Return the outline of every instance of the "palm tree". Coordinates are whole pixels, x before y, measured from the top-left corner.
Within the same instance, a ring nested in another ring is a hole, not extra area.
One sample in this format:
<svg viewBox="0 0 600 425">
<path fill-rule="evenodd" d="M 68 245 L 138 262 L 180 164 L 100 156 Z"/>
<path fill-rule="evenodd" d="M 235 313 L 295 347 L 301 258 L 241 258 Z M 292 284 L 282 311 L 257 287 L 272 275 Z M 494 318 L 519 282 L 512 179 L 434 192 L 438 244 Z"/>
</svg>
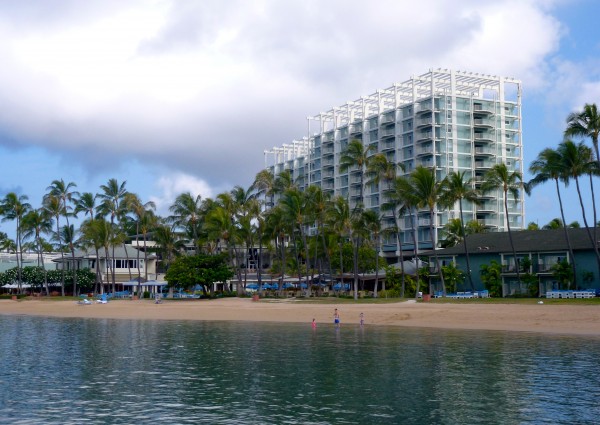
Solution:
<svg viewBox="0 0 600 425">
<path fill-rule="evenodd" d="M 309 222 L 314 223 L 316 228 L 315 239 L 320 239 L 323 252 L 325 254 L 327 263 L 329 270 L 330 279 L 333 279 L 333 275 L 331 261 L 327 244 L 327 239 L 325 236 L 325 227 L 327 219 L 327 214 L 331 200 L 330 195 L 322 190 L 320 186 L 311 186 L 307 187 L 306 194 L 307 207 L 309 215 Z M 314 264 L 317 264 L 317 251 L 315 248 L 315 253 Z M 315 243 L 315 247 L 319 244 Z"/>
<path fill-rule="evenodd" d="M 443 275 L 437 252 L 436 240 L 436 236 L 434 232 L 434 224 L 436 221 L 436 209 L 442 194 L 442 184 L 436 180 L 435 171 L 419 165 L 409 176 L 408 180 L 411 186 L 409 194 L 410 203 L 419 208 L 428 208 L 429 212 L 429 228 L 431 241 L 437 268 L 442 286 L 442 291 L 445 296 L 446 289 Z"/>
<path fill-rule="evenodd" d="M 64 296 L 65 274 L 65 270 L 64 251 L 60 231 L 60 218 L 63 214 L 63 205 L 61 201 L 58 197 L 46 195 L 43 200 L 43 209 L 51 216 L 56 220 L 56 229 L 54 237 L 58 244 L 58 247 L 61 254 L 61 295 Z"/>
<path fill-rule="evenodd" d="M 379 262 L 381 243 L 380 239 L 381 233 L 381 219 L 377 213 L 373 210 L 369 210 L 364 212 L 363 217 L 365 228 L 371 236 L 373 240 L 375 246 L 376 256 L 375 275 L 374 292 L 374 298 L 377 298 L 377 295 L 379 283 Z"/>
<path fill-rule="evenodd" d="M 347 199 L 341 196 L 336 196 L 330 205 L 327 216 L 327 222 L 338 240 L 339 248 L 339 260 L 340 268 L 339 273 L 343 281 L 344 268 L 343 255 L 343 248 L 347 239 L 354 240 L 353 231 L 352 213 Z"/>
<path fill-rule="evenodd" d="M 46 295 L 49 295 L 49 291 L 47 279 L 47 275 L 43 255 L 44 250 L 41 235 L 45 233 L 51 233 L 52 229 L 52 220 L 45 210 L 41 209 L 37 210 L 30 210 L 23 218 L 22 224 L 24 238 L 34 237 L 38 257 L 38 267 L 42 267 L 44 275 L 44 288 L 46 292 Z"/>
<path fill-rule="evenodd" d="M 274 194 L 281 194 L 287 190 L 295 186 L 292 175 L 290 170 L 284 170 L 275 177 L 273 185 L 273 190 Z"/>
<path fill-rule="evenodd" d="M 412 199 L 411 194 L 412 188 L 406 177 L 397 177 L 391 182 L 392 190 L 387 194 L 388 201 L 383 204 L 383 209 L 391 209 L 393 213 L 394 227 L 394 232 L 396 236 L 399 253 L 399 259 L 401 270 L 401 297 L 404 297 L 405 289 L 405 278 L 404 255 L 404 251 L 402 239 L 405 234 L 399 221 L 404 217 L 406 213 L 412 206 L 411 201 Z M 417 253 L 417 243 L 415 239 L 414 252 L 416 258 Z M 417 296 L 419 291 L 417 287 Z"/>
<path fill-rule="evenodd" d="M 75 200 L 75 204 L 74 213 L 77 214 L 83 212 L 85 216 L 89 215 L 91 219 L 94 219 L 94 215 L 96 208 L 96 200 L 97 196 L 89 192 L 83 192 L 79 198 Z"/>
<path fill-rule="evenodd" d="M 50 186 L 47 187 L 48 192 L 47 196 L 58 198 L 62 205 L 62 213 L 65 217 L 67 228 L 69 225 L 69 216 L 74 214 L 70 212 L 72 208 L 70 204 L 74 202 L 79 193 L 73 190 L 77 185 L 73 182 L 65 183 L 63 179 L 58 180 L 53 180 Z M 77 283 L 77 277 L 75 271 L 76 264 L 74 263 L 71 265 L 74 267 L 73 272 L 74 289 L 76 289 Z"/>
<path fill-rule="evenodd" d="M 104 292 L 104 287 L 100 262 L 99 250 L 104 248 L 105 252 L 106 266 L 108 268 L 110 238 L 112 233 L 111 224 L 102 218 L 91 219 L 91 218 L 84 221 L 79 229 L 82 235 L 80 242 L 84 247 L 93 246 L 95 250 L 96 258 L 95 268 L 96 274 L 95 288 L 94 293 Z M 98 285 L 100 285 L 100 291 L 98 291 Z"/>
<path fill-rule="evenodd" d="M 364 176 L 369 160 L 369 155 L 375 148 L 371 146 L 364 147 L 363 143 L 359 140 L 351 140 L 346 149 L 342 152 L 339 163 L 339 170 L 341 173 L 345 172 L 354 167 L 358 169 L 360 189 L 359 192 L 359 199 L 356 203 L 354 209 L 363 209 L 364 205 L 363 193 L 364 191 L 364 181 L 363 183 Z"/>
<path fill-rule="evenodd" d="M 68 217 L 72 214 L 68 211 L 73 208 L 69 205 L 74 202 L 79 194 L 77 191 L 71 190 L 77 186 L 74 182 L 65 183 L 63 179 L 59 180 L 54 180 L 51 184 L 47 189 L 49 192 L 46 196 L 53 196 L 57 198 L 61 201 L 63 210 L 63 214 L 65 217 L 67 225 L 68 227 L 69 223 Z"/>
<path fill-rule="evenodd" d="M 384 229 L 389 234 L 393 232 L 396 235 L 399 253 L 399 260 L 401 268 L 401 296 L 404 297 L 405 279 L 403 248 L 400 233 L 400 228 L 398 225 L 398 212 L 405 212 L 404 203 L 401 194 L 397 192 L 398 187 L 395 183 L 397 176 L 397 169 L 400 168 L 403 172 L 405 167 L 401 164 L 396 164 L 388 159 L 386 155 L 382 153 L 378 153 L 369 159 L 367 166 L 367 175 L 372 178 L 367 182 L 378 185 L 382 182 L 386 184 L 381 191 L 383 195 L 383 201 L 381 204 L 382 210 L 391 210 L 394 224 L 393 228 Z"/>
<path fill-rule="evenodd" d="M 444 237 L 440 242 L 442 248 L 454 247 L 463 241 L 465 235 L 467 234 L 465 229 L 463 227 L 461 220 L 457 218 L 453 218 L 448 221 L 444 226 L 442 230 Z"/>
<path fill-rule="evenodd" d="M 252 189 L 256 192 L 257 196 L 264 195 L 265 199 L 265 205 L 266 209 L 270 209 L 274 206 L 275 184 L 275 178 L 273 174 L 270 170 L 264 170 L 258 172 L 252 185 Z M 266 200 L 267 196 L 269 199 L 268 203 Z"/>
<path fill-rule="evenodd" d="M 144 211 L 140 218 L 140 223 L 139 228 L 142 235 L 143 240 L 144 256 L 144 277 L 145 281 L 148 281 L 148 250 L 147 244 L 148 236 L 156 227 L 158 223 L 158 217 L 154 213 L 152 209 L 153 203 L 150 202 L 143 205 L 149 205 L 148 209 Z M 139 285 L 139 279 L 138 281 L 138 294 L 140 294 L 141 287 Z M 138 263 L 139 265 L 139 258 Z"/>
<path fill-rule="evenodd" d="M 544 225 L 542 229 L 547 230 L 551 229 L 551 230 L 564 228 L 564 229 L 568 228 L 564 225 L 564 222 L 559 218 L 554 218 L 549 222 L 545 225 Z M 568 231 L 567 234 L 568 236 Z"/>
<path fill-rule="evenodd" d="M 450 208 L 457 202 L 459 203 L 460 220 L 463 246 L 465 254 L 467 270 L 467 276 L 472 290 L 475 290 L 472 278 L 472 273 L 470 263 L 469 251 L 467 245 L 467 239 L 464 225 L 463 200 L 470 202 L 474 205 L 479 204 L 478 192 L 474 188 L 473 179 L 465 180 L 465 171 L 461 172 L 452 172 L 448 174 L 442 183 L 442 193 L 440 199 L 440 203 Z"/>
<path fill-rule="evenodd" d="M 77 285 L 76 272 L 77 270 L 75 256 L 75 246 L 77 242 L 77 233 L 73 225 L 69 224 L 62 227 L 60 233 L 60 237 L 63 242 L 67 244 L 72 258 L 71 264 L 72 264 L 71 270 L 73 278 L 73 295 L 77 297 Z"/>
<path fill-rule="evenodd" d="M 200 221 L 202 212 L 201 209 L 201 195 L 194 196 L 189 191 L 181 194 L 175 199 L 174 203 L 170 206 L 169 211 L 174 214 L 168 218 L 177 228 L 184 229 L 188 226 L 192 231 L 192 241 L 194 245 L 194 251 L 197 256 L 199 253 L 199 247 L 198 228 Z"/>
<path fill-rule="evenodd" d="M 298 251 L 298 241 L 296 237 L 296 230 L 299 234 L 301 243 L 305 250 L 305 275 L 308 279 L 310 273 L 309 269 L 310 263 L 307 240 L 305 230 L 306 211 L 307 203 L 307 198 L 305 194 L 296 188 L 292 188 L 284 192 L 279 202 L 282 208 L 283 213 L 287 220 L 294 225 L 294 229 L 291 234 L 298 270 L 298 281 L 301 282 L 302 274 L 300 255 Z M 307 297 L 310 291 L 307 288 Z"/>
<path fill-rule="evenodd" d="M 280 296 L 283 290 L 283 286 L 286 269 L 286 250 L 285 239 L 287 234 L 291 233 L 290 224 L 286 219 L 281 206 L 277 205 L 267 212 L 265 219 L 265 236 L 267 237 L 271 236 L 274 241 L 275 256 L 279 259 L 281 266 L 280 272 L 281 276 L 278 280 L 278 290 Z"/>
<path fill-rule="evenodd" d="M 183 243 L 179 238 L 173 227 L 167 224 L 162 223 L 155 226 L 153 238 L 157 245 L 164 265 L 165 272 L 167 271 L 174 257 L 178 256 L 184 247 Z"/>
<path fill-rule="evenodd" d="M 144 220 L 146 225 L 148 220 L 145 216 L 155 209 L 155 203 L 151 201 L 143 204 L 138 195 L 131 193 L 127 193 L 124 198 L 123 203 L 125 210 L 132 213 L 134 217 L 136 229 L 135 228 L 136 236 L 137 267 L 138 273 L 138 294 L 140 294 L 141 288 L 140 252 L 140 246 L 139 242 L 140 228 Z M 146 233 L 144 233 L 144 248 L 145 258 L 147 257 L 146 250 L 146 239 L 148 228 L 149 227 L 145 226 Z M 145 269 L 147 270 L 147 264 L 145 259 Z M 147 279 L 147 271 L 146 273 L 146 281 Z"/>
<path fill-rule="evenodd" d="M 466 235 L 486 233 L 487 229 L 486 228 L 482 223 L 477 220 L 471 220 L 465 224 Z"/>
<path fill-rule="evenodd" d="M 31 209 L 31 205 L 27 203 L 28 197 L 25 195 L 18 195 L 12 192 L 5 195 L 5 196 L 0 203 L 0 215 L 3 215 L 2 222 L 16 220 L 16 239 L 17 275 L 19 292 L 22 292 L 22 274 L 21 270 L 23 262 L 21 226 L 21 222 L 26 213 Z"/>
<path fill-rule="evenodd" d="M 569 114 L 567 118 L 567 128 L 565 131 L 565 137 L 578 136 L 591 138 L 597 163 L 600 167 L 600 154 L 598 145 L 598 141 L 600 134 L 600 116 L 596 104 L 585 104 L 582 111 Z"/>
<path fill-rule="evenodd" d="M 570 140 L 566 140 L 559 144 L 557 151 L 560 156 L 562 170 L 563 170 L 562 178 L 566 186 L 572 178 L 575 182 L 585 227 L 596 256 L 600 274 L 600 253 L 596 241 L 591 232 L 587 220 L 579 183 L 579 177 L 590 172 L 593 155 L 591 149 L 582 142 L 577 144 Z"/>
<path fill-rule="evenodd" d="M 260 205 L 260 211 L 268 211 L 274 207 L 275 189 L 275 178 L 273 174 L 270 170 L 263 170 L 256 175 L 256 176 L 251 188 L 251 190 L 255 191 L 255 197 L 259 197 L 264 194 L 264 199 Z M 262 283 L 263 253 L 264 243 L 269 241 L 266 238 L 267 225 L 266 220 L 266 215 L 260 212 L 256 215 L 257 225 L 256 229 L 259 246 L 258 251 L 258 262 L 257 275 L 259 287 L 259 291 L 262 291 Z M 268 196 L 269 201 L 266 200 Z"/>
<path fill-rule="evenodd" d="M 116 283 L 115 268 L 113 263 L 116 238 L 115 218 L 119 219 L 120 209 L 120 204 L 127 192 L 125 187 L 126 185 L 126 181 L 120 184 L 115 178 L 110 178 L 106 185 L 101 185 L 100 187 L 103 192 L 97 195 L 101 202 L 97 209 L 97 214 L 103 216 L 110 215 L 110 228 L 111 233 L 110 237 L 112 248 L 112 253 L 110 261 L 107 257 L 107 262 L 111 270 L 112 283 L 114 292 Z"/>
<path fill-rule="evenodd" d="M 503 193 L 504 197 L 504 208 L 508 234 L 516 269 L 518 283 L 521 284 L 520 273 L 520 266 L 517 257 L 511 232 L 508 205 L 508 193 L 512 195 L 514 201 L 517 202 L 519 198 L 519 191 L 523 186 L 521 173 L 517 171 L 511 172 L 504 162 L 493 166 L 485 175 L 485 180 L 481 188 L 482 192 L 500 189 Z"/>
</svg>

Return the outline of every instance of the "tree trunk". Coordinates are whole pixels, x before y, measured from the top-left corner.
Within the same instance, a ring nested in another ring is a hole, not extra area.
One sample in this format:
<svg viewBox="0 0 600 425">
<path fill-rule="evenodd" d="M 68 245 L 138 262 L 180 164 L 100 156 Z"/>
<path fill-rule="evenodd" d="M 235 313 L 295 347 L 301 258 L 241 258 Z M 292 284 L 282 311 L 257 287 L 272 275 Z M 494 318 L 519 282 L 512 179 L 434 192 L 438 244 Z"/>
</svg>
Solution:
<svg viewBox="0 0 600 425">
<path fill-rule="evenodd" d="M 411 207 L 411 214 L 412 234 L 414 254 L 416 278 L 417 282 L 415 294 L 415 299 L 417 299 L 420 291 L 420 282 L 419 269 L 418 246 L 418 238 L 416 218 L 416 207 L 414 210 L 414 214 L 412 213 L 413 209 Z"/>
<path fill-rule="evenodd" d="M 378 287 L 379 283 L 379 266 L 380 244 L 380 239 L 378 231 L 376 234 L 376 247 L 377 245 L 376 254 L 376 261 L 375 278 L 374 289 L 373 298 L 377 298 Z"/>
<path fill-rule="evenodd" d="M 465 230 L 465 226 L 463 213 L 462 198 L 459 201 L 459 205 L 461 225 L 464 249 L 466 259 L 467 273 L 468 280 L 472 291 L 475 291 L 475 289 L 472 278 L 472 273 L 470 263 L 469 251 L 467 245 L 467 237 Z"/>
<path fill-rule="evenodd" d="M 438 258 L 436 243 L 434 235 L 433 225 L 434 219 L 434 211 L 430 207 L 430 221 L 429 225 L 430 229 L 430 235 L 432 243 L 432 249 L 434 250 L 434 254 L 440 279 L 442 286 L 442 291 L 444 296 L 446 296 L 446 288 L 440 262 L 439 261 L 439 256 Z"/>
<path fill-rule="evenodd" d="M 405 272 L 403 256 L 403 246 L 400 234 L 400 230 L 401 228 L 399 224 L 399 218 L 396 213 L 396 206 L 393 209 L 393 215 L 394 221 L 396 225 L 396 236 L 398 244 L 399 254 L 399 259 L 401 270 L 401 295 L 400 293 L 401 298 L 404 298 L 405 292 Z"/>
<path fill-rule="evenodd" d="M 360 238 L 358 237 L 354 239 L 355 241 L 353 260 L 354 286 L 353 291 L 354 295 L 354 299 L 357 300 L 358 298 L 358 254 L 360 242 Z"/>
<path fill-rule="evenodd" d="M 305 234 L 303 230 L 302 225 L 300 225 L 300 231 L 302 240 L 304 244 L 305 252 L 306 260 L 305 258 L 306 264 L 306 276 L 305 274 L 306 282 L 306 288 L 305 297 L 309 297 L 311 292 L 310 285 L 309 287 L 308 279 L 310 272 L 309 267 L 310 269 L 309 251 L 308 242 Z"/>
<path fill-rule="evenodd" d="M 77 283 L 76 268 L 75 255 L 74 250 L 74 246 L 71 244 L 72 263 L 73 283 L 73 296 L 78 296 L 77 291 Z"/>
<path fill-rule="evenodd" d="M 59 248 L 61 252 L 61 296 L 65 297 L 65 272 L 64 253 L 62 245 L 62 241 L 60 235 L 59 216 L 57 216 L 57 235 L 59 246 Z"/>
<path fill-rule="evenodd" d="M 568 230 L 566 224 L 562 200 L 560 192 L 558 179 L 554 179 L 555 181 L 559 203 L 562 221 L 563 221 L 563 228 L 571 260 L 573 272 L 573 282 L 574 288 L 577 288 L 577 278 L 576 265 L 574 253 L 571 244 Z"/>
<path fill-rule="evenodd" d="M 103 285 L 102 280 L 100 269 L 100 262 L 99 251 L 98 247 L 95 247 L 96 259 L 95 269 L 96 273 L 96 280 L 95 285 L 94 294 L 98 294 L 98 286 L 100 283 L 101 287 Z"/>
<path fill-rule="evenodd" d="M 47 271 L 45 267 L 43 256 L 43 250 L 40 237 L 38 233 L 36 238 L 38 243 L 38 249 L 40 253 L 41 261 L 41 266 L 43 270 L 44 276 L 44 287 L 46 294 L 46 296 L 49 296 L 49 290 L 47 278 Z"/>
<path fill-rule="evenodd" d="M 504 197 L 505 211 L 507 226 L 508 234 L 511 247 L 513 253 L 513 257 L 515 264 L 519 286 L 521 285 L 520 272 L 520 265 L 516 253 L 512 237 L 512 233 L 510 227 L 510 223 L 508 209 L 507 195 L 507 191 L 504 191 Z"/>
</svg>

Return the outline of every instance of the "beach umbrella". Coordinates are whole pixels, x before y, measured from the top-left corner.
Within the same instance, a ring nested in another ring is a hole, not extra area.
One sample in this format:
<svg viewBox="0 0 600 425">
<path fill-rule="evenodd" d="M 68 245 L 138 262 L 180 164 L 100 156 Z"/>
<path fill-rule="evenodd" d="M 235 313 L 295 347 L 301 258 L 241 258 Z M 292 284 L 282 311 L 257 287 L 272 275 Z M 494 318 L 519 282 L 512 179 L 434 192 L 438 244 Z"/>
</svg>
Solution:
<svg viewBox="0 0 600 425">
<path fill-rule="evenodd" d="M 285 282 L 283 285 L 284 290 L 285 289 L 294 288 L 295 286 L 295 285 L 289 282 Z"/>
<path fill-rule="evenodd" d="M 258 284 L 254 283 L 253 283 L 246 285 L 246 289 L 256 290 L 260 288 L 259 287 Z"/>
</svg>

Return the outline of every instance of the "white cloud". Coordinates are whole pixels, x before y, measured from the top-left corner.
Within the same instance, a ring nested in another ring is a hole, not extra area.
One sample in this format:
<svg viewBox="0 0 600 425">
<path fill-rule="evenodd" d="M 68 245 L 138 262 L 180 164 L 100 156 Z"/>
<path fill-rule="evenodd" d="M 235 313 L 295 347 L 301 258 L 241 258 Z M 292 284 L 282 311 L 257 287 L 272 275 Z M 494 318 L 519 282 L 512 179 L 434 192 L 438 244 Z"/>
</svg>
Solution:
<svg viewBox="0 0 600 425">
<path fill-rule="evenodd" d="M 168 175 L 164 175 L 158 178 L 155 183 L 156 191 L 154 192 L 159 194 L 149 198 L 156 204 L 158 214 L 165 216 L 169 215 L 168 209 L 173 203 L 176 197 L 180 194 L 186 192 L 190 192 L 194 197 L 200 195 L 203 199 L 208 198 L 212 198 L 215 194 L 209 184 L 205 181 L 197 178 L 193 176 L 182 173 L 173 173 Z"/>
<path fill-rule="evenodd" d="M 165 180 L 165 188 L 192 176 L 205 192 L 220 185 L 247 184 L 263 164 L 262 150 L 306 135 L 306 117 L 436 67 L 453 68 L 513 76 L 523 79 L 529 87 L 543 87 L 547 71 L 546 58 L 556 50 L 563 29 L 551 15 L 546 2 L 507 0 L 498 2 L 425 0 L 412 3 L 384 0 L 367 3 L 356 1 L 279 1 L 127 2 L 78 2 L 63 0 L 51 12 L 42 4 L 25 8 L 0 5 L 0 54 L 4 58 L 0 74 L 0 133 L 5 135 L 5 142 L 23 146 L 33 144 L 79 159 L 91 169 L 107 169 L 131 158 L 181 171 L 180 177 Z"/>
</svg>

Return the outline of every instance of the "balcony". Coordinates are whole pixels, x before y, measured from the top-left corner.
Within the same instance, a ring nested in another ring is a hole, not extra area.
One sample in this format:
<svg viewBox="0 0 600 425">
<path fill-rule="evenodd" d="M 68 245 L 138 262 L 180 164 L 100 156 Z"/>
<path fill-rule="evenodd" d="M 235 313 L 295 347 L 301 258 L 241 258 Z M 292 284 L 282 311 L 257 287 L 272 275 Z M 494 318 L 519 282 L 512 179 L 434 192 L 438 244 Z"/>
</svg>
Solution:
<svg viewBox="0 0 600 425">
<path fill-rule="evenodd" d="M 350 125 L 350 134 L 355 134 L 362 133 L 363 131 L 363 126 L 362 121 L 361 123 L 357 123 L 353 124 Z"/>
<path fill-rule="evenodd" d="M 388 140 L 390 141 L 382 142 L 381 150 L 383 151 L 387 151 L 395 149 L 395 140 Z"/>
<path fill-rule="evenodd" d="M 550 262 L 546 263 L 540 262 L 542 263 L 538 263 L 534 268 L 534 271 L 538 273 L 545 273 L 549 274 L 552 273 L 552 269 L 556 264 L 556 262 Z"/>
<path fill-rule="evenodd" d="M 417 105 L 415 105 L 415 113 L 418 114 L 429 112 L 432 112 L 433 110 L 431 102 L 427 102 Z"/>
<path fill-rule="evenodd" d="M 381 117 L 381 124 L 385 124 L 394 123 L 395 121 L 395 115 L 393 114 L 386 114 Z"/>
<path fill-rule="evenodd" d="M 495 154 L 494 153 L 491 148 L 480 146 L 475 146 L 474 150 L 474 154 L 477 156 L 492 156 Z"/>
<path fill-rule="evenodd" d="M 483 203 L 477 206 L 476 208 L 476 212 L 479 213 L 493 213 L 497 212 L 497 207 L 498 207 L 496 203 L 488 202 L 483 202 Z"/>
<path fill-rule="evenodd" d="M 473 112 L 479 114 L 494 114 L 493 106 L 491 105 L 476 104 L 478 103 L 474 104 L 473 105 Z"/>
<path fill-rule="evenodd" d="M 493 141 L 495 140 L 494 135 L 493 133 L 476 133 L 478 132 L 474 133 L 474 140 L 489 141 Z"/>
<path fill-rule="evenodd" d="M 430 145 L 430 146 L 423 147 L 416 149 L 416 154 L 417 156 L 432 155 L 434 151 L 433 146 Z"/>
<path fill-rule="evenodd" d="M 419 218 L 418 222 L 418 226 L 421 227 L 429 227 L 431 224 L 431 220 L 428 218 Z"/>
<path fill-rule="evenodd" d="M 478 127 L 493 128 L 495 125 L 494 121 L 491 120 L 478 118 L 474 118 L 473 123 L 473 127 Z"/>
<path fill-rule="evenodd" d="M 431 117 L 427 118 L 425 118 L 416 120 L 416 123 L 417 127 L 431 126 L 434 122 L 433 118 Z"/>
<path fill-rule="evenodd" d="M 491 169 L 495 164 L 491 161 L 477 161 L 477 159 L 474 163 L 475 168 L 478 169 Z"/>
<path fill-rule="evenodd" d="M 508 116 L 512 116 L 517 117 L 518 115 L 518 109 L 516 105 L 509 105 L 504 107 L 505 115 Z"/>
<path fill-rule="evenodd" d="M 416 137 L 417 142 L 421 141 L 430 140 L 433 138 L 433 134 L 432 130 L 427 132 L 418 133 L 417 132 Z"/>
<path fill-rule="evenodd" d="M 395 137 L 395 128 L 393 127 L 389 128 L 385 128 L 380 130 L 379 134 L 381 138 Z"/>
</svg>

